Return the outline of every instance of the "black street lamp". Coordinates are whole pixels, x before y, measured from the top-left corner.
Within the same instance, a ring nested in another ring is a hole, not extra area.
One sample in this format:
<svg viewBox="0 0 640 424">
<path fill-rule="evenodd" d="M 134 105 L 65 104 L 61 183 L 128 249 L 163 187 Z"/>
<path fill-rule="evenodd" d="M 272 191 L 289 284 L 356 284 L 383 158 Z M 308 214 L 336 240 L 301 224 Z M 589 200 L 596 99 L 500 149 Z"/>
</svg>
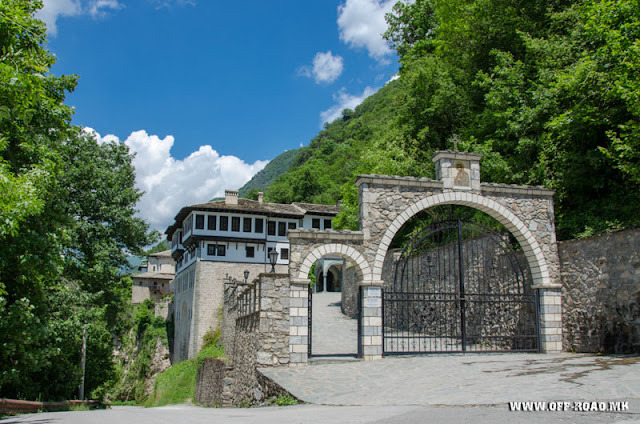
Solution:
<svg viewBox="0 0 640 424">
<path fill-rule="evenodd" d="M 271 263 L 272 268 L 270 272 L 273 273 L 275 273 L 275 265 L 277 261 L 278 257 L 278 253 L 276 249 L 271 249 L 268 254 L 270 265 Z"/>
</svg>

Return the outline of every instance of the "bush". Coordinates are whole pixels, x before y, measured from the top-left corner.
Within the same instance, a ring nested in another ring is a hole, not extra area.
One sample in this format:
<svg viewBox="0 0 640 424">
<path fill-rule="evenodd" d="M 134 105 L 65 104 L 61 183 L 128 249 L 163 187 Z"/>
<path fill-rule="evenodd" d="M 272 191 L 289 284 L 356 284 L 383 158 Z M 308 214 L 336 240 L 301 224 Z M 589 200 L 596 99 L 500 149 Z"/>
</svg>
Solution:
<svg viewBox="0 0 640 424">
<path fill-rule="evenodd" d="M 219 339 L 221 335 L 221 331 L 220 328 L 219 328 L 214 331 L 210 329 L 207 331 L 203 337 L 203 349 L 207 347 L 212 345 L 217 346 L 218 344 Z"/>
</svg>

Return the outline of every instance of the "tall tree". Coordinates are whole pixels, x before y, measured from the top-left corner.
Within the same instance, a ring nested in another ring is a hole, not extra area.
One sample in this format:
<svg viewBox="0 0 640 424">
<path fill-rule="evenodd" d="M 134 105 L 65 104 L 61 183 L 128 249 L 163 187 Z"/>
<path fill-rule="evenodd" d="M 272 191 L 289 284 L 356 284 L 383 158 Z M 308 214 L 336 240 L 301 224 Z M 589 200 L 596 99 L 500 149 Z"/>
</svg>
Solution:
<svg viewBox="0 0 640 424">
<path fill-rule="evenodd" d="M 117 331 L 129 293 L 127 282 L 117 274 L 126 251 L 138 252 L 154 238 L 147 233 L 147 225 L 135 216 L 135 205 L 141 194 L 134 187 L 134 172 L 127 146 L 113 143 L 99 144 L 80 129 L 71 125 L 72 109 L 64 104 L 65 96 L 75 88 L 77 78 L 73 76 L 56 77 L 49 72 L 56 58 L 45 49 L 46 35 L 44 24 L 33 16 L 42 5 L 41 1 L 7 0 L 0 3 L 0 189 L 4 190 L 0 202 L 0 397 L 16 397 L 52 399 L 73 397 L 79 381 L 80 348 L 83 329 L 88 333 L 87 394 L 105 382 L 111 374 L 111 336 Z"/>
<path fill-rule="evenodd" d="M 638 139 L 638 103 L 639 23 L 637 1 L 571 0 L 544 1 L 433 0 L 397 5 L 388 17 L 390 27 L 385 36 L 401 57 L 401 72 L 405 95 L 399 120 L 407 149 L 414 149 L 426 159 L 433 149 L 446 148 L 446 140 L 455 133 L 464 140 L 463 148 L 484 153 L 483 179 L 495 182 L 544 185 L 556 189 L 556 209 L 559 237 L 564 238 L 635 224 L 640 220 L 636 205 L 640 202 Z"/>
</svg>

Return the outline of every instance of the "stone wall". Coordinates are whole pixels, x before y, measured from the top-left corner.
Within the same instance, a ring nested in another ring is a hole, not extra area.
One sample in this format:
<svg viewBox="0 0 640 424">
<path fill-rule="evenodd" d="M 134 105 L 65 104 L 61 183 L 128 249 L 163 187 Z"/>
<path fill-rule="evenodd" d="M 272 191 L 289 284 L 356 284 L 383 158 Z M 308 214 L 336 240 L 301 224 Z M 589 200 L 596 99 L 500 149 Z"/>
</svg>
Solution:
<svg viewBox="0 0 640 424">
<path fill-rule="evenodd" d="M 563 289 L 563 301 L 562 308 L 564 328 L 563 346 L 565 350 L 579 352 L 640 353 L 640 229 L 632 229 L 559 243 L 559 251 Z"/>
<path fill-rule="evenodd" d="M 233 400 L 231 391 L 231 387 L 233 372 L 233 367 L 228 360 L 221 358 L 206 358 L 198 370 L 195 401 L 199 404 L 211 407 L 215 407 L 222 406 L 229 407 L 233 406 Z"/>
<path fill-rule="evenodd" d="M 173 353 L 172 358 L 174 363 L 176 363 L 194 356 L 189 350 L 192 325 L 193 321 L 192 316 L 194 297 L 194 287 L 196 271 L 196 264 L 194 263 L 180 272 L 176 277 L 174 281 L 174 332 Z"/>
<path fill-rule="evenodd" d="M 194 267 L 194 280 L 185 292 L 180 292 L 176 286 L 176 312 L 180 314 L 180 320 L 176 322 L 176 361 L 194 358 L 202 347 L 204 334 L 210 330 L 215 331 L 219 324 L 219 312 L 223 305 L 224 285 L 227 277 L 235 278 L 241 283 L 244 279 L 243 272 L 248 269 L 251 280 L 265 271 L 267 264 L 252 264 L 205 261 L 199 259 L 176 276 L 176 282 L 180 281 L 181 275 L 186 274 Z M 191 309 L 191 318 L 187 315 L 183 319 L 181 308 L 182 303 L 186 304 L 187 310 Z M 276 265 L 276 272 L 286 272 L 287 265 Z"/>
<path fill-rule="evenodd" d="M 205 382 L 202 390 L 208 402 L 199 402 L 226 406 L 242 404 L 259 404 L 269 397 L 276 396 L 287 392 L 258 371 L 257 367 L 285 366 L 290 362 L 289 339 L 290 286 L 287 274 L 263 274 L 247 286 L 241 285 L 235 288 L 231 287 L 226 289 L 222 325 L 222 338 L 225 349 L 225 353 L 230 360 L 224 371 L 224 378 L 220 378 L 221 366 L 211 366 L 201 372 L 210 374 L 213 379 L 222 380 L 222 384 L 217 382 L 214 389 L 208 388 L 209 384 Z M 258 296 L 259 310 L 242 309 L 242 301 L 248 290 L 254 289 Z"/>
<path fill-rule="evenodd" d="M 358 318 L 358 313 L 359 311 L 357 303 L 358 287 L 360 280 L 357 269 L 351 261 L 345 261 L 345 264 L 343 268 L 343 283 L 341 295 L 341 309 L 343 314 L 353 319 Z"/>
<path fill-rule="evenodd" d="M 358 286 L 360 279 L 357 268 L 350 262 L 346 262 L 343 274 L 343 279 L 344 283 L 342 295 L 342 313 L 351 318 L 357 318 L 359 309 L 357 304 Z M 384 290 L 388 289 L 390 284 L 392 284 L 394 276 L 394 258 L 400 254 L 400 249 L 389 249 L 384 261 L 382 275 L 382 279 L 385 283 Z"/>
</svg>

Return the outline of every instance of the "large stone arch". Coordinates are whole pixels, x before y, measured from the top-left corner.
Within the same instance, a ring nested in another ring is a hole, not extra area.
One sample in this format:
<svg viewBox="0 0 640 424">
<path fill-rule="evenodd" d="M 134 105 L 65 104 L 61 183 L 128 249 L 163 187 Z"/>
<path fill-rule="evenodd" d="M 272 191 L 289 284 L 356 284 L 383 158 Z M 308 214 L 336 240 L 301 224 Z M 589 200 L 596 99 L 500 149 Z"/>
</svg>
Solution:
<svg viewBox="0 0 640 424">
<path fill-rule="evenodd" d="M 384 260 L 389 246 L 395 235 L 408 220 L 423 210 L 440 205 L 451 204 L 469 206 L 487 213 L 506 227 L 516 238 L 522 247 L 532 273 L 534 288 L 553 287 L 546 260 L 539 244 L 535 237 L 523 221 L 507 208 L 495 201 L 484 196 L 467 192 L 453 191 L 433 195 L 408 205 L 406 209 L 393 220 L 385 232 L 377 249 L 374 261 L 373 280 L 381 280 Z"/>
<path fill-rule="evenodd" d="M 329 244 L 318 246 L 307 254 L 303 259 L 298 271 L 297 280 L 303 280 L 307 278 L 309 271 L 314 263 L 323 257 L 329 255 L 335 255 L 350 260 L 355 264 L 358 274 L 362 281 L 372 281 L 372 270 L 365 258 L 363 254 L 351 246 L 340 243 L 329 243 Z"/>
</svg>

